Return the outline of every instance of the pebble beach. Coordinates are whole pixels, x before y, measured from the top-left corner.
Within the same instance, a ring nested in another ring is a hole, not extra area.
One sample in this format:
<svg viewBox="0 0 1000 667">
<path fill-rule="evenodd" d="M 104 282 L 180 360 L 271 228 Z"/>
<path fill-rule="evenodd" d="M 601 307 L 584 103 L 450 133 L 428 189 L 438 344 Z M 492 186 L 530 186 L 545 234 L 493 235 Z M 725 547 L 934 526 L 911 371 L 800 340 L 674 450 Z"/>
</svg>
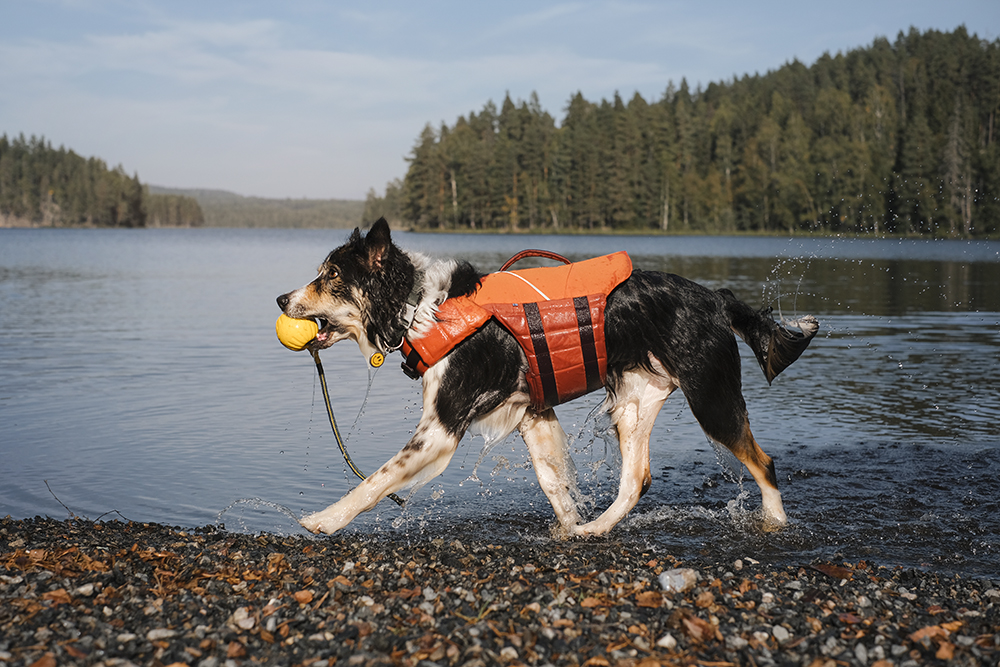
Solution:
<svg viewBox="0 0 1000 667">
<path fill-rule="evenodd" d="M 276 536 L 235 534 L 216 526 L 188 529 L 130 522 L 7 518 L 0 520 L 0 667 L 75 665 L 131 666 L 350 665 L 582 665 L 586 666 L 765 665 L 840 666 L 997 665 L 1000 660 L 1000 581 L 865 562 L 769 566 L 748 556 L 731 562 L 681 561 L 654 549 L 613 539 L 506 545 L 419 536 L 409 539 Z"/>
</svg>

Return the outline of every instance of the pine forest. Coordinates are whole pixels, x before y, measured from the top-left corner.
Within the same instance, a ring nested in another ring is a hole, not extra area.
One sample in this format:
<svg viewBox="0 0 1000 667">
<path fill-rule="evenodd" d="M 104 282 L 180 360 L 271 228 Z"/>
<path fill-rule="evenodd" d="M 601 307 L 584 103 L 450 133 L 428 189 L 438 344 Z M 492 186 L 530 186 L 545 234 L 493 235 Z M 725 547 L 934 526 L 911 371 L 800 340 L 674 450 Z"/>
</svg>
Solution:
<svg viewBox="0 0 1000 667">
<path fill-rule="evenodd" d="M 405 178 L 388 184 L 384 197 L 370 191 L 364 216 L 367 223 L 381 215 L 413 229 L 713 233 L 752 232 L 774 234 L 802 233 L 896 235 L 932 237 L 996 237 L 1000 231 L 1000 156 L 997 139 L 1000 104 L 1000 40 L 984 41 L 961 28 L 949 33 L 911 29 L 893 41 L 879 37 L 870 46 L 820 58 L 809 67 L 795 60 L 773 71 L 691 90 L 686 81 L 668 84 L 659 100 L 646 101 L 641 95 L 591 102 L 578 93 L 570 97 L 559 125 L 534 96 L 515 104 L 508 95 L 498 110 L 492 102 L 449 125 L 426 126 L 413 147 Z"/>
<path fill-rule="evenodd" d="M 138 175 L 128 176 L 121 166 L 109 169 L 104 161 L 97 158 L 85 158 L 66 148 L 54 149 L 44 138 L 19 136 L 11 140 L 5 134 L 0 137 L 0 226 L 118 227 L 195 226 L 203 224 L 204 220 L 199 204 L 191 197 L 172 195 L 151 194 L 139 181 Z"/>
</svg>

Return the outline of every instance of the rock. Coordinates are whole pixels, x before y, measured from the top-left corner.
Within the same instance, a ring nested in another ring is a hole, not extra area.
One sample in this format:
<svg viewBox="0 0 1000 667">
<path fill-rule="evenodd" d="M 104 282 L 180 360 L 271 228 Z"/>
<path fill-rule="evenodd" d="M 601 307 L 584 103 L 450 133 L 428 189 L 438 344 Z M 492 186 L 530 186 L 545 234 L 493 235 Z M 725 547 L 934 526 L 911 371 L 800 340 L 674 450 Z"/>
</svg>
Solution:
<svg viewBox="0 0 1000 667">
<path fill-rule="evenodd" d="M 775 625 L 772 629 L 772 635 L 779 645 L 782 645 L 788 642 L 791 638 L 791 633 L 784 627 L 780 625 Z"/>
<path fill-rule="evenodd" d="M 664 591 L 670 593 L 683 593 L 693 589 L 699 579 L 699 575 L 694 569 L 688 568 L 677 568 L 665 571 L 659 575 L 659 581 Z"/>
<path fill-rule="evenodd" d="M 730 664 L 914 666 L 945 660 L 954 665 L 995 664 L 1000 657 L 997 582 L 964 575 L 872 565 L 776 566 L 742 559 L 742 570 L 730 559 L 681 562 L 626 534 L 607 540 L 566 543 L 541 539 L 504 545 L 463 533 L 461 550 L 448 538 L 339 535 L 331 538 L 235 534 L 209 527 L 184 532 L 154 524 L 0 519 L 0 665 L 92 664 L 107 667 L 183 664 L 200 667 L 237 667 L 241 664 L 380 665 L 499 665 Z M 8 547 L 17 538 L 32 546 L 29 553 Z"/>
<path fill-rule="evenodd" d="M 73 590 L 73 596 L 89 597 L 94 594 L 95 587 L 93 583 L 88 583 L 78 587 Z"/>
</svg>

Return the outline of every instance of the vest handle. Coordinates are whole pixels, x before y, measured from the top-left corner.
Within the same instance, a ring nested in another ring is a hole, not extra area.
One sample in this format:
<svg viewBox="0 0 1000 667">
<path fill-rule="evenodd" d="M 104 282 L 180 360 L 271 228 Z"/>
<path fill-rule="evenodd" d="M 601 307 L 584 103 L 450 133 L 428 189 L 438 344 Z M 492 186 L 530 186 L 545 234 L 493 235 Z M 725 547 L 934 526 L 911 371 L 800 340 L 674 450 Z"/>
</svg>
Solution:
<svg viewBox="0 0 1000 667">
<path fill-rule="evenodd" d="M 569 264 L 572 262 L 561 255 L 550 251 L 535 249 L 527 249 L 519 252 L 508 260 L 500 269 L 500 272 L 505 271 L 515 263 L 527 257 L 540 257 L 559 261 L 565 264 Z"/>
</svg>

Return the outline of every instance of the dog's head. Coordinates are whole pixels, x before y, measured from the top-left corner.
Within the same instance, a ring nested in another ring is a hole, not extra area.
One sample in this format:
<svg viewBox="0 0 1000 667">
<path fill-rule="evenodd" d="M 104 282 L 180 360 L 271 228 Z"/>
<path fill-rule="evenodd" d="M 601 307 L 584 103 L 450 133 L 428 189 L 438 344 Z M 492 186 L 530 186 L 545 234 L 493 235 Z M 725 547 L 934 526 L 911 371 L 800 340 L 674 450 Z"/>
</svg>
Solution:
<svg viewBox="0 0 1000 667">
<path fill-rule="evenodd" d="M 414 269 L 408 257 L 392 243 L 388 224 L 381 218 L 364 237 L 356 227 L 345 244 L 333 250 L 319 267 L 317 277 L 305 286 L 277 297 L 278 306 L 289 317 L 316 320 L 320 328 L 315 340 L 310 345 L 310 349 L 323 349 L 345 339 L 355 340 L 367 358 L 377 351 L 382 353 L 399 342 L 405 329 L 400 316 L 405 301 L 413 285 Z"/>
</svg>

